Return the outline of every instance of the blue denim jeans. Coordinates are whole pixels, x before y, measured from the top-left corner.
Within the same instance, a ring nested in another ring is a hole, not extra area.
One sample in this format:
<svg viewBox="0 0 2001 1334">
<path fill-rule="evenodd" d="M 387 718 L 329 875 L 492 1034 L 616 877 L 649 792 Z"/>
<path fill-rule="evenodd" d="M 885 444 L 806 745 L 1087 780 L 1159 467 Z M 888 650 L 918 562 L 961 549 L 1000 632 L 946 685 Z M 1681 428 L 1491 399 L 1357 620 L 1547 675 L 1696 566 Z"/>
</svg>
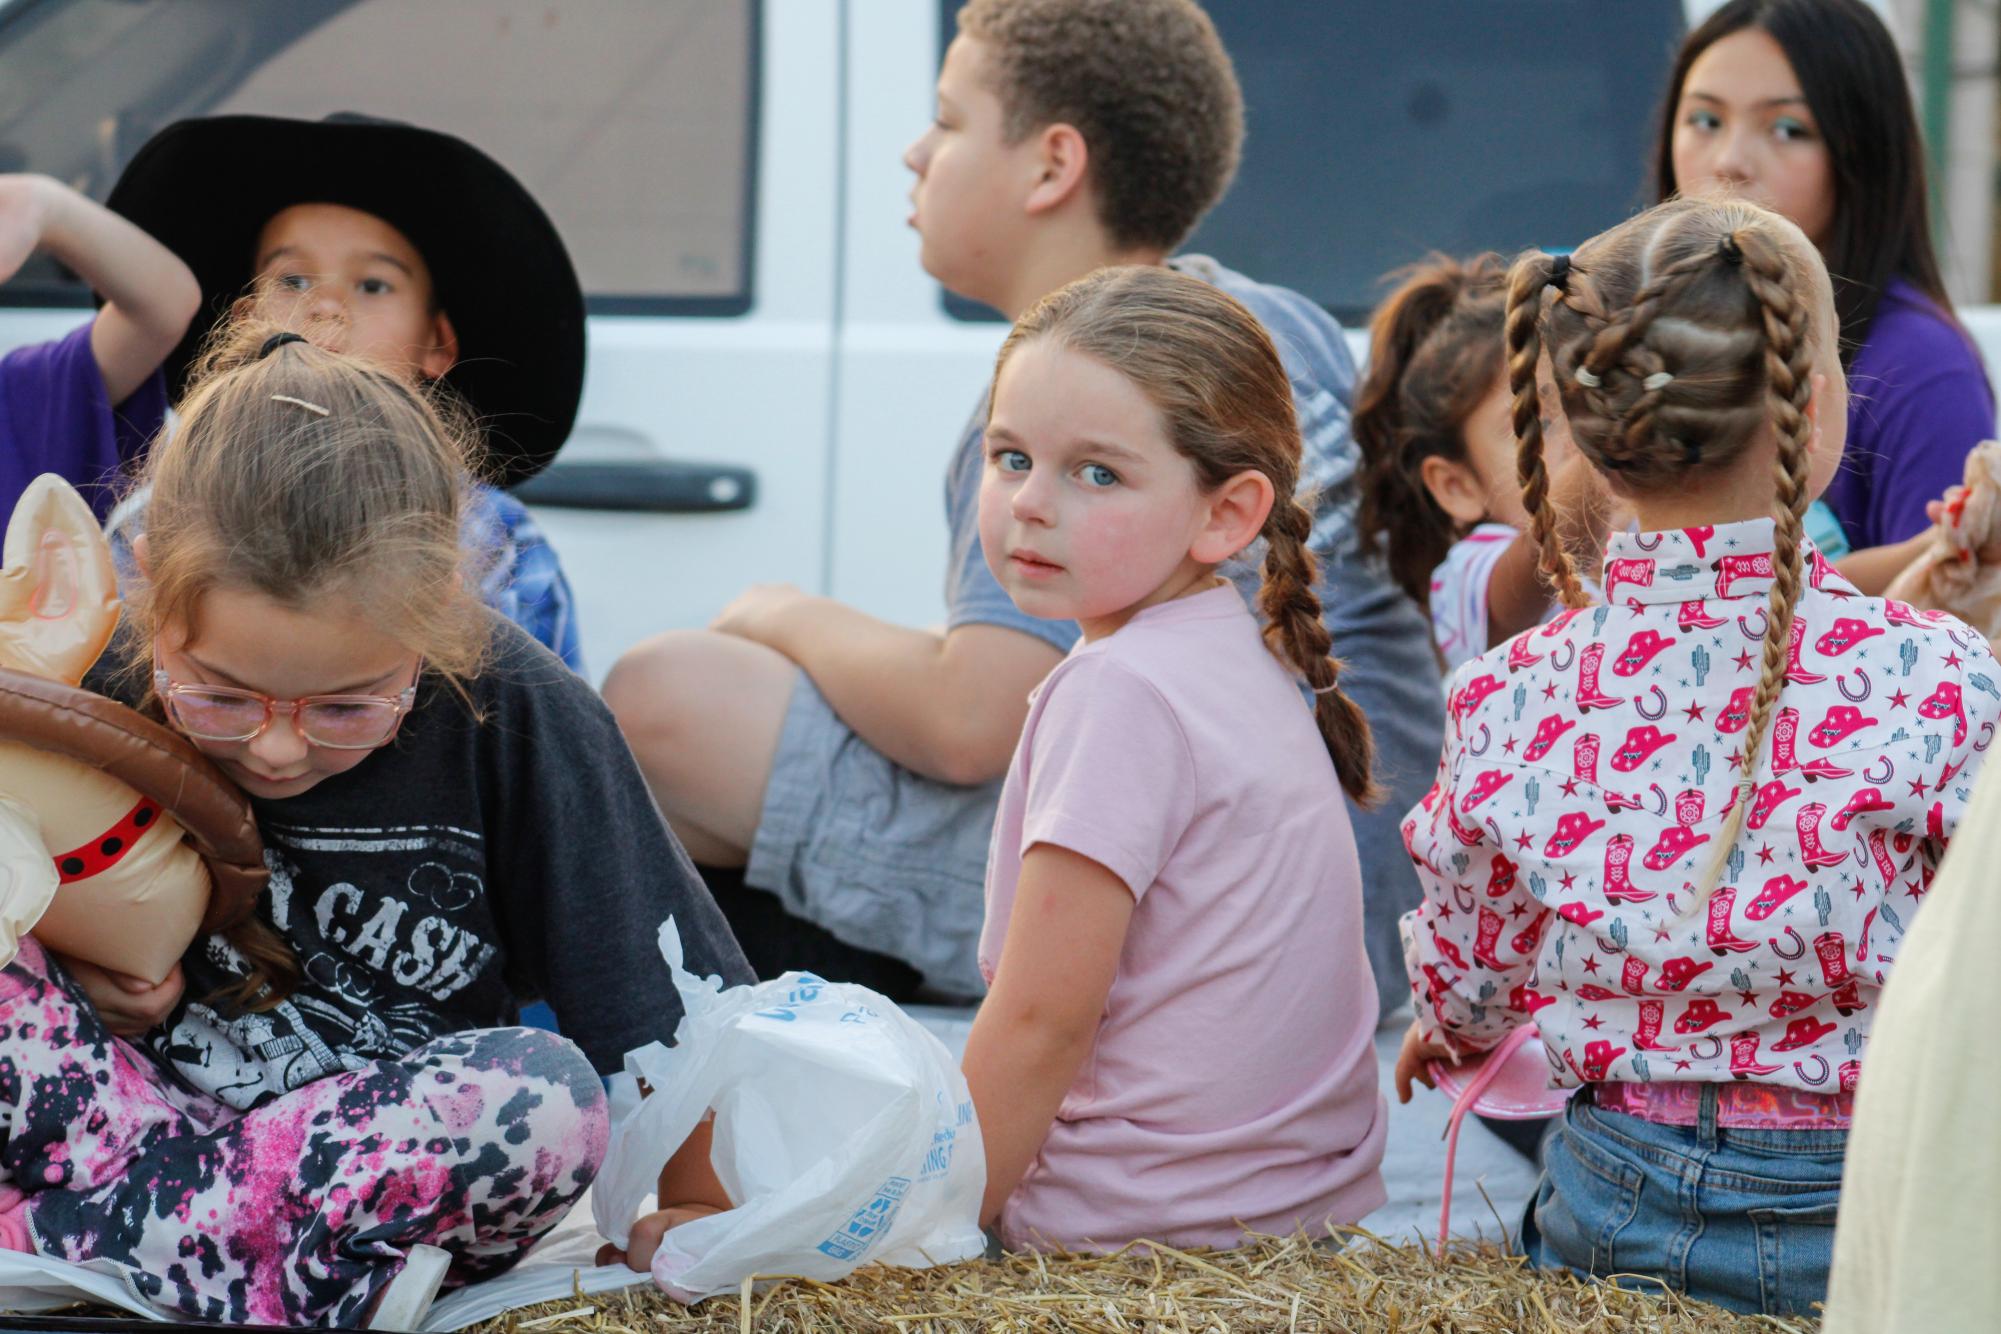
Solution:
<svg viewBox="0 0 2001 1334">
<path fill-rule="evenodd" d="M 1732 1310 L 1772 1315 L 1811 1314 L 1811 1304 L 1825 1300 L 1847 1131 L 1719 1129 L 1713 1089 L 1704 1094 L 1700 1124 L 1690 1127 L 1657 1124 L 1594 1106 L 1587 1091 L 1571 1101 L 1559 1129 L 1545 1141 L 1543 1176 L 1523 1226 L 1522 1250 L 1538 1268 L 1567 1268 L 1581 1275 L 1624 1279 L 1634 1287 L 1658 1284 Z"/>
</svg>

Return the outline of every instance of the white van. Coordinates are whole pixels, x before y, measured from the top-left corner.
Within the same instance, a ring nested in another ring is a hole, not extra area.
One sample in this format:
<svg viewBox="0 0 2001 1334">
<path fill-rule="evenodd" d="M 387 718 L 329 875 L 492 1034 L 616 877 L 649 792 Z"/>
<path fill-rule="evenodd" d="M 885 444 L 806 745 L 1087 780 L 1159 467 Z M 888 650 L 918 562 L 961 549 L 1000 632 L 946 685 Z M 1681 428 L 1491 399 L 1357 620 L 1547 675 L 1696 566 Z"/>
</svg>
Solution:
<svg viewBox="0 0 2001 1334">
<path fill-rule="evenodd" d="M 451 131 L 479 145 L 519 174 L 566 235 L 591 300 L 589 373 L 577 429 L 557 465 L 525 490 L 570 571 L 590 669 L 601 676 L 626 646 L 660 627 L 701 625 L 747 582 L 788 581 L 912 625 L 939 619 L 944 551 L 941 474 L 1003 331 L 986 313 L 947 298 L 919 269 L 900 154 L 929 119 L 935 72 L 958 0 L 15 0 L 0 7 L 0 169 L 48 172 L 102 200 L 130 155 L 164 124 L 188 116 L 242 112 L 310 117 L 351 109 Z M 1653 105 L 1683 23 L 1682 0 L 1401 0 L 1391 3 L 1207 0 L 1247 90 L 1249 137 L 1238 183 L 1191 243 L 1256 276 L 1308 292 L 1357 329 L 1385 270 L 1424 254 L 1567 243 L 1601 229 L 1641 203 Z M 83 318 L 91 298 L 72 277 L 40 258 L 0 289 L 0 349 L 56 336 Z M 2001 342 L 2001 318 L 1972 318 Z"/>
</svg>

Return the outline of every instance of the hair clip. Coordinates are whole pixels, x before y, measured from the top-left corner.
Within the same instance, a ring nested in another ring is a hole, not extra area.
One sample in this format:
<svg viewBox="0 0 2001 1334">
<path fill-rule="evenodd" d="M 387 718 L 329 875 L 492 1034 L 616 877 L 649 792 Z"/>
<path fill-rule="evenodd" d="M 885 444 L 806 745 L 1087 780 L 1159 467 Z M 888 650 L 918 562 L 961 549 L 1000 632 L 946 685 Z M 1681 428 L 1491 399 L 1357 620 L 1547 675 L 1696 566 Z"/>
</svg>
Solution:
<svg viewBox="0 0 2001 1334">
<path fill-rule="evenodd" d="M 303 335 L 292 331 L 284 331 L 269 337 L 260 348 L 257 359 L 266 358 L 279 348 L 290 343 L 304 343 L 308 341 Z"/>
<path fill-rule="evenodd" d="M 1661 371 L 1646 376 L 1642 382 L 1643 389 L 1647 391 L 1655 391 L 1663 388 L 1672 381 L 1674 377 L 1671 372 Z"/>
<path fill-rule="evenodd" d="M 1602 386 L 1602 380 L 1600 376 L 1591 372 L 1585 367 L 1581 366 L 1574 372 L 1574 379 L 1578 384 L 1587 388 L 1598 388 Z"/>
<path fill-rule="evenodd" d="M 270 396 L 271 401 L 294 405 L 322 417 L 327 417 L 331 415 L 329 408 L 298 398 L 281 394 L 275 394 Z"/>
</svg>

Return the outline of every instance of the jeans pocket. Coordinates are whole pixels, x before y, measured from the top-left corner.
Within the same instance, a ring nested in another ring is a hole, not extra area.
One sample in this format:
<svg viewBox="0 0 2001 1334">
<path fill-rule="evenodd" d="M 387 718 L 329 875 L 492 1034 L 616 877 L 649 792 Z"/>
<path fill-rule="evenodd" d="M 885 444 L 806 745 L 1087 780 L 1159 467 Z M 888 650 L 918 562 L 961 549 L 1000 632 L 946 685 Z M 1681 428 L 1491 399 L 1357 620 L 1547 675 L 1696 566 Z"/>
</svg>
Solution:
<svg viewBox="0 0 2001 1334">
<path fill-rule="evenodd" d="M 1763 1313 L 1775 1316 L 1810 1313 L 1812 1303 L 1825 1300 L 1831 1262 L 1838 1202 L 1832 1196 L 1821 1203 L 1803 1206 L 1754 1208 L 1747 1213 L 1755 1237 L 1759 1283 Z"/>
<path fill-rule="evenodd" d="M 1544 1155 L 1545 1170 L 1533 1216 L 1546 1256 L 1578 1272 L 1602 1276 L 1647 1263 L 1642 1254 L 1624 1255 L 1638 1239 L 1625 1236 L 1641 1209 L 1644 1174 L 1594 1135 L 1584 1109 L 1574 1105 L 1558 1131 L 1547 1139 Z"/>
</svg>

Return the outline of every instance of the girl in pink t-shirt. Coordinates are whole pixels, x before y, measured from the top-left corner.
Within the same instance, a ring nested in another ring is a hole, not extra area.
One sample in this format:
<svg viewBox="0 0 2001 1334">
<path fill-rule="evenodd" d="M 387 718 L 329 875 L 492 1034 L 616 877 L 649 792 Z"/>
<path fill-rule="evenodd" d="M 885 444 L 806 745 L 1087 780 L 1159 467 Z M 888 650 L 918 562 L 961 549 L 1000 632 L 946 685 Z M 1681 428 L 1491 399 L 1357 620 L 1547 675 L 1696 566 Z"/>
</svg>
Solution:
<svg viewBox="0 0 2001 1334">
<path fill-rule="evenodd" d="M 1115 1248 L 1142 1236 L 1184 1245 L 1235 1246 L 1246 1228 L 1287 1233 L 1355 1222 L 1385 1200 L 1379 1169 L 1386 1125 L 1373 1056 L 1374 989 L 1362 941 L 1361 885 L 1344 796 L 1371 797 L 1369 728 L 1339 687 L 1306 544 L 1311 515 L 1292 499 L 1302 450 L 1287 376 L 1269 337 L 1245 307 L 1210 285 L 1159 267 L 1104 269 L 1053 294 L 1019 321 L 999 354 L 986 433 L 979 531 L 989 566 L 1024 612 L 1079 622 L 1084 638 L 1036 691 L 997 812 L 979 962 L 991 988 L 968 1043 L 964 1064 L 984 1134 L 989 1179 L 982 1215 L 1009 1247 Z M 1260 624 L 1217 568 L 1261 539 L 1265 542 Z"/>
</svg>

